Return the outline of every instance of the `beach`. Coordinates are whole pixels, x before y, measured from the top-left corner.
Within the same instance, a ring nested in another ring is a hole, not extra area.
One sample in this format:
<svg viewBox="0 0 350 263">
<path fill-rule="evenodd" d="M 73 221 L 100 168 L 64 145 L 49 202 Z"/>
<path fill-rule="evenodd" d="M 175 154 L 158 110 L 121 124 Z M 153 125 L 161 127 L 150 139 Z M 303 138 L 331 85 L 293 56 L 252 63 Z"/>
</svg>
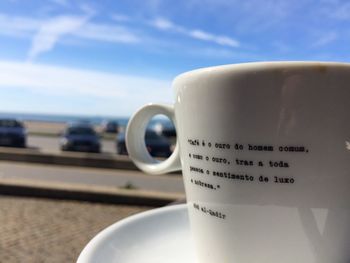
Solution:
<svg viewBox="0 0 350 263">
<path fill-rule="evenodd" d="M 57 122 L 39 121 L 24 121 L 24 124 L 27 129 L 28 134 L 39 134 L 46 135 L 44 134 L 51 135 L 58 135 L 63 132 L 66 126 L 66 123 L 62 122 Z"/>
</svg>

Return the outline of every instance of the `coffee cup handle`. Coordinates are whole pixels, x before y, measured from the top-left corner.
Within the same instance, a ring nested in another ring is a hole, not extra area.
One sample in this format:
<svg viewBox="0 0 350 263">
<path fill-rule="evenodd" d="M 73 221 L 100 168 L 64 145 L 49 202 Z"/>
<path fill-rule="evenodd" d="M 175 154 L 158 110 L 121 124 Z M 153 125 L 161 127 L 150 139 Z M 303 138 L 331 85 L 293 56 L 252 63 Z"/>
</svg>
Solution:
<svg viewBox="0 0 350 263">
<path fill-rule="evenodd" d="M 152 117 L 159 114 L 165 115 L 173 122 L 176 128 L 176 124 L 173 106 L 160 104 L 148 104 L 137 111 L 130 119 L 126 131 L 126 146 L 130 157 L 138 168 L 147 173 L 152 174 L 159 174 L 166 173 L 178 170 L 181 170 L 181 165 L 180 158 L 178 140 L 174 150 L 170 157 L 163 161 L 157 160 L 151 156 L 147 150 L 144 138 L 147 126 Z"/>
</svg>

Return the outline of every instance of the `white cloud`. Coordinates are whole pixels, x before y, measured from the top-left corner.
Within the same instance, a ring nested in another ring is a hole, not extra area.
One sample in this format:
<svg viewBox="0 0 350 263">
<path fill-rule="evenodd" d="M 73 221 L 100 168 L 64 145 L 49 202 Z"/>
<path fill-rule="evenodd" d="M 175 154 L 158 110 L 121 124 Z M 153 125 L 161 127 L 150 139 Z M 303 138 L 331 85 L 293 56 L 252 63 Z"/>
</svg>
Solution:
<svg viewBox="0 0 350 263">
<path fill-rule="evenodd" d="M 198 39 L 203 40 L 207 40 L 207 41 L 212 39 L 212 35 L 200 30 L 194 30 L 189 32 L 190 36 L 191 36 Z"/>
<path fill-rule="evenodd" d="M 333 42 L 338 38 L 338 34 L 335 32 L 330 32 L 323 35 L 318 39 L 314 42 L 312 46 L 317 47 L 324 46 Z"/>
<path fill-rule="evenodd" d="M 124 27 L 120 26 L 102 25 L 91 23 L 87 23 L 81 27 L 80 30 L 77 31 L 72 35 L 93 40 L 105 41 L 109 42 L 122 43 L 136 43 L 141 41 L 138 36 L 130 31 Z"/>
<path fill-rule="evenodd" d="M 327 12 L 327 15 L 335 19 L 340 20 L 349 20 L 350 18 L 350 3 L 346 2 L 344 4 L 332 3 L 332 8 L 325 8 L 325 12 Z"/>
<path fill-rule="evenodd" d="M 54 48 L 57 43 L 65 36 L 69 36 L 96 41 L 119 43 L 134 43 L 141 42 L 140 38 L 133 31 L 126 27 L 110 24 L 101 24 L 90 22 L 93 12 L 88 12 L 87 14 L 78 16 L 76 15 L 67 15 L 57 16 L 50 19 L 42 19 L 29 17 L 15 16 L 0 14 L 0 35 L 4 35 L 18 37 L 32 38 L 32 44 L 28 53 L 28 58 L 32 60 L 42 53 L 49 51 Z"/>
<path fill-rule="evenodd" d="M 233 62 L 231 63 L 236 63 L 239 61 L 251 61 L 266 60 L 266 57 L 259 53 L 240 51 L 235 50 L 227 48 L 217 47 L 219 48 L 208 47 L 210 48 L 196 48 L 190 47 L 192 48 L 188 48 L 183 51 L 186 55 L 193 56 L 199 56 L 203 58 L 205 57 L 211 59 L 231 59 L 229 60 Z"/>
<path fill-rule="evenodd" d="M 55 45 L 59 39 L 61 37 L 66 34 L 72 33 L 76 31 L 89 21 L 89 16 L 59 16 L 47 21 L 40 26 L 40 28 L 34 37 L 32 41 L 32 45 L 29 52 L 28 56 L 30 60 L 34 59 L 40 54 L 44 52 L 50 51 Z"/>
<path fill-rule="evenodd" d="M 92 98 L 98 102 L 101 112 L 105 109 L 104 105 L 109 103 L 109 107 L 119 108 L 123 108 L 123 114 L 130 114 L 141 106 L 150 102 L 172 102 L 172 97 L 171 82 L 169 81 L 123 74 L 113 74 L 90 70 L 85 70 L 40 64 L 27 63 L 8 61 L 0 61 L 0 89 L 16 88 L 20 88 L 30 92 L 49 95 L 54 98 L 58 95 L 62 99 L 66 98 L 74 101 L 74 97 L 87 98 Z"/>
<path fill-rule="evenodd" d="M 95 41 L 130 44 L 152 42 L 153 44 L 161 42 L 165 40 L 156 39 L 140 28 L 110 23 L 95 23 L 91 21 L 94 15 L 94 11 L 84 11 L 84 15 L 63 15 L 50 18 L 38 18 L 22 16 L 12 16 L 0 13 L 0 35 L 27 38 L 32 38 L 32 44 L 29 50 L 28 55 L 29 61 L 33 61 L 36 57 L 45 52 L 52 50 L 60 42 L 64 43 L 65 37 L 74 37 L 78 39 L 85 39 Z M 151 21 L 141 21 L 141 23 L 146 23 L 151 26 L 158 29 L 173 32 L 198 40 L 213 43 L 220 46 L 229 47 L 239 47 L 240 43 L 236 40 L 227 36 L 214 34 L 198 29 L 190 29 L 177 25 L 166 19 L 159 17 Z M 115 14 L 113 20 L 131 21 L 131 17 Z"/>
<path fill-rule="evenodd" d="M 220 45 L 232 47 L 237 47 L 239 46 L 239 42 L 237 40 L 224 36 L 215 35 L 199 30 L 194 30 L 188 32 L 191 37 L 192 35 L 192 37 L 200 40 L 209 41 L 216 43 Z"/>
<path fill-rule="evenodd" d="M 159 29 L 164 30 L 170 30 L 170 29 L 174 30 L 179 30 L 179 28 L 175 26 L 172 22 L 166 19 L 158 17 L 159 18 L 154 19 L 150 24 Z"/>
<path fill-rule="evenodd" d="M 263 0 L 265 1 L 257 0 L 229 0 L 187 0 L 184 5 L 185 11 L 183 12 L 192 13 L 196 13 L 196 15 L 203 13 L 208 16 L 208 18 L 218 22 L 218 24 L 225 22 L 228 28 L 234 28 L 236 32 L 243 33 L 247 33 L 251 35 L 257 32 L 262 32 L 283 24 L 290 16 L 301 13 L 299 7 L 303 7 L 304 3 L 308 1 L 308 5 L 305 9 L 309 8 L 309 2 L 311 1 L 305 0 L 294 1 L 286 0 Z"/>
<path fill-rule="evenodd" d="M 2 35 L 6 35 L 19 37 L 23 37 L 30 36 L 34 31 L 39 29 L 43 21 L 36 19 L 25 17 L 21 17 L 11 16 L 3 14 L 0 14 L 0 34 Z"/>
<path fill-rule="evenodd" d="M 141 91 L 148 87 L 151 88 L 147 91 L 152 93 L 152 89 L 158 89 L 169 86 L 169 82 L 155 79 L 128 75 L 107 73 L 91 70 L 85 70 L 40 64 L 5 61 L 0 61 L 0 86 L 13 87 L 24 87 L 30 89 L 56 94 L 56 93 L 65 95 L 76 94 L 98 97 L 103 97 L 124 98 L 130 96 L 135 96 L 134 90 Z"/>
<path fill-rule="evenodd" d="M 218 35 L 207 32 L 202 30 L 196 29 L 188 29 L 184 27 L 175 24 L 169 20 L 166 19 L 161 17 L 158 17 L 151 21 L 149 24 L 154 27 L 158 29 L 166 31 L 170 31 L 183 34 L 195 39 L 210 42 L 215 43 L 219 45 L 231 47 L 239 47 L 240 45 L 239 41 L 230 37 L 226 36 Z"/>
</svg>

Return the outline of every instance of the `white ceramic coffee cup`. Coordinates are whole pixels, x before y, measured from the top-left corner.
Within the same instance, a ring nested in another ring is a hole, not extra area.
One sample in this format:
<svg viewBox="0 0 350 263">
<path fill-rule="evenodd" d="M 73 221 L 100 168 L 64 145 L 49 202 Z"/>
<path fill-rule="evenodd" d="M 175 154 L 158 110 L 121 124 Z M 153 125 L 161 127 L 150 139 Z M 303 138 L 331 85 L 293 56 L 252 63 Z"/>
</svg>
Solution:
<svg viewBox="0 0 350 263">
<path fill-rule="evenodd" d="M 158 174 L 182 169 L 188 203 L 191 226 L 200 263 L 350 263 L 350 64 L 318 62 L 267 62 L 230 65 L 201 69 L 179 75 L 173 82 L 176 97 L 174 106 L 150 104 L 142 108 L 131 118 L 127 130 L 127 146 L 130 156 L 139 168 L 149 173 Z M 144 133 L 148 122 L 155 114 L 164 114 L 174 121 L 177 131 L 177 144 L 172 156 L 163 162 L 155 161 L 147 152 L 144 140 Z"/>
</svg>

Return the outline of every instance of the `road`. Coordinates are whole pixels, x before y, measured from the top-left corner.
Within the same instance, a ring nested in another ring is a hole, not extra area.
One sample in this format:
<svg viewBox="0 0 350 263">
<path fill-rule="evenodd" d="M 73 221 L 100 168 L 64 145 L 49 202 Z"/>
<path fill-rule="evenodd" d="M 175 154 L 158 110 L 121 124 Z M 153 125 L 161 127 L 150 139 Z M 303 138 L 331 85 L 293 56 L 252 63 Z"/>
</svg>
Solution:
<svg viewBox="0 0 350 263">
<path fill-rule="evenodd" d="M 46 181 L 94 185 L 125 188 L 128 185 L 139 189 L 157 191 L 167 192 L 184 193 L 184 188 L 181 175 L 147 175 L 137 171 L 89 168 L 79 167 L 74 167 L 58 166 L 38 164 L 18 163 L 0 161 L 0 178 L 27 179 L 32 179 Z"/>
<path fill-rule="evenodd" d="M 27 142 L 28 147 L 30 148 L 39 150 L 43 152 L 53 153 L 57 153 L 60 152 L 59 143 L 60 138 L 58 137 L 39 136 L 35 135 L 28 135 Z M 102 153 L 114 154 L 116 153 L 115 142 L 111 140 L 101 140 L 102 144 Z"/>
</svg>

